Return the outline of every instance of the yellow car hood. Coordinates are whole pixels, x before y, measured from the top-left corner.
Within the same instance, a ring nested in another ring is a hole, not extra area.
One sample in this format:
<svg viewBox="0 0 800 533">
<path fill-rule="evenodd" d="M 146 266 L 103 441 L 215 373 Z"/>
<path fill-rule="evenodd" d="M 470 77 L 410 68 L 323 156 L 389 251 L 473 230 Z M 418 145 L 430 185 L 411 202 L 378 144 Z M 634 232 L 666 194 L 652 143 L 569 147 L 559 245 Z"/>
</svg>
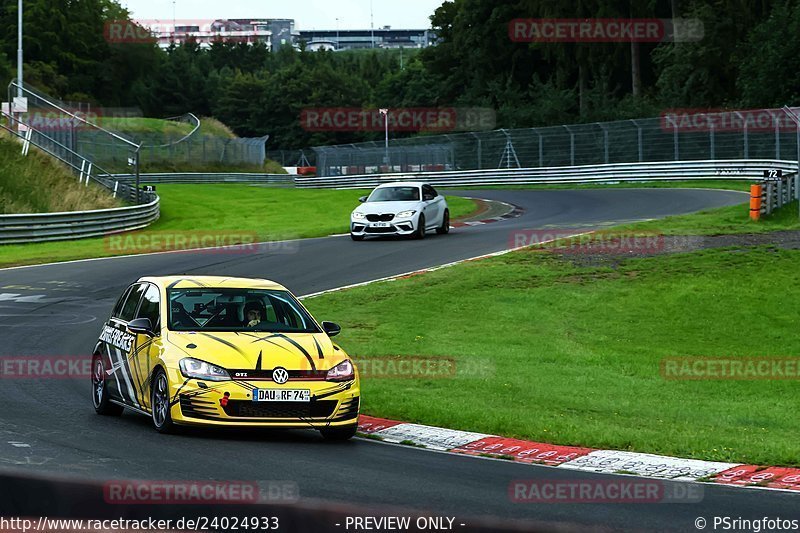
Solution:
<svg viewBox="0 0 800 533">
<path fill-rule="evenodd" d="M 282 367 L 288 370 L 322 371 L 331 369 L 347 358 L 346 354 L 332 343 L 329 337 L 325 333 L 313 334 L 250 332 L 235 333 L 221 332 L 169 332 L 166 337 L 166 343 L 184 353 L 186 357 L 192 357 L 231 370 L 271 370 L 278 367 Z"/>
</svg>

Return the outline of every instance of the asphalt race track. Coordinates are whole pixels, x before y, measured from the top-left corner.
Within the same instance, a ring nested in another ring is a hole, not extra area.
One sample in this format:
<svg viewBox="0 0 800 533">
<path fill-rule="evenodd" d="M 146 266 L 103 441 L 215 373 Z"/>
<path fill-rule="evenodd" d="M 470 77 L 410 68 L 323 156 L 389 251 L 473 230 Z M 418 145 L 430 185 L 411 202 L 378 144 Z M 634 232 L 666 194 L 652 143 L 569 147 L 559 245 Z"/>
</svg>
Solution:
<svg viewBox="0 0 800 533">
<path fill-rule="evenodd" d="M 798 508 L 800 495 L 706 485 L 703 503 L 647 505 L 530 505 L 510 503 L 507 490 L 511 480 L 543 478 L 557 479 L 602 477 L 573 471 L 448 455 L 361 439 L 330 446 L 314 431 L 244 433 L 200 431 L 165 437 L 152 430 L 148 418 L 129 413 L 119 418 L 98 417 L 92 409 L 89 382 L 70 380 L 3 380 L 0 388 L 0 468 L 93 479 L 228 480 L 292 480 L 298 484 L 301 497 L 360 505 L 392 505 L 460 517 L 491 516 L 517 520 L 555 521 L 613 528 L 694 530 L 695 518 L 725 515 L 746 518 L 776 517 Z M 562 227 L 594 227 L 692 212 L 707 208 L 744 203 L 747 195 L 728 191 L 651 189 L 619 189 L 615 190 L 487 191 L 460 191 L 455 194 L 505 201 L 526 209 L 522 217 L 482 226 L 457 229 L 447 236 L 430 235 L 423 241 L 378 240 L 355 243 L 347 237 L 321 238 L 279 245 L 262 253 L 226 254 L 208 252 L 176 253 L 89 261 L 0 271 L 0 357 L 90 354 L 102 325 L 123 288 L 144 275 L 197 274 L 271 278 L 301 295 L 508 249 L 517 230 Z M 8 442 L 29 444 L 20 448 Z"/>
</svg>

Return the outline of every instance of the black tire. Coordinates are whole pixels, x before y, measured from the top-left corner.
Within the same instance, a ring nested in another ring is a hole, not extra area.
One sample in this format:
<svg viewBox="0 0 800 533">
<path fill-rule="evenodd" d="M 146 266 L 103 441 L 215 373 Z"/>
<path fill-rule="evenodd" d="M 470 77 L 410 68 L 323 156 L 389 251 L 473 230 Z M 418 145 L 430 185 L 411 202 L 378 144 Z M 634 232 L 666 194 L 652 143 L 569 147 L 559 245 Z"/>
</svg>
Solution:
<svg viewBox="0 0 800 533">
<path fill-rule="evenodd" d="M 436 229 L 436 233 L 442 235 L 450 233 L 450 217 L 449 210 L 445 210 L 443 218 L 442 226 Z"/>
<path fill-rule="evenodd" d="M 349 440 L 355 436 L 357 431 L 357 425 L 350 426 L 321 429 L 320 432 L 325 440 L 333 442 L 343 442 Z"/>
<path fill-rule="evenodd" d="M 364 236 L 362 235 L 356 235 L 352 233 L 350 235 L 352 240 L 355 241 L 362 241 L 364 240 Z"/>
<path fill-rule="evenodd" d="M 111 402 L 107 391 L 106 382 L 106 371 L 102 357 L 98 354 L 94 354 L 92 362 L 92 395 L 93 405 L 97 414 L 105 416 L 120 416 L 125 409 L 121 406 Z"/>
<path fill-rule="evenodd" d="M 425 216 L 421 214 L 419 218 L 417 231 L 413 235 L 414 238 L 420 240 L 424 239 L 426 235 L 426 223 Z"/>
<path fill-rule="evenodd" d="M 169 382 L 165 372 L 159 368 L 154 373 L 151 383 L 151 417 L 155 429 L 160 433 L 169 433 L 173 431 L 175 427 L 172 420 L 170 410 Z"/>
</svg>

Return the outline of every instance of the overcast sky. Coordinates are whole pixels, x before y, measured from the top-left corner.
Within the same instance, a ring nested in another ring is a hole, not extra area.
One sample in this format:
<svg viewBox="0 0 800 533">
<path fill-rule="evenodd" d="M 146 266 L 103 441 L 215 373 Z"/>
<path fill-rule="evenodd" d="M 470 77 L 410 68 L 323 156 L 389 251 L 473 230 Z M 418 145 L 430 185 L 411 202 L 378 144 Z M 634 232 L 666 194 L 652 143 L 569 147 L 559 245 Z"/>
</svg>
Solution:
<svg viewBox="0 0 800 533">
<path fill-rule="evenodd" d="M 175 0 L 175 19 L 185 19 L 286 18 L 295 19 L 297 30 L 324 29 L 336 29 L 338 17 L 340 29 L 366 29 L 370 27 L 370 6 L 373 5 L 375 27 L 379 28 L 387 25 L 402 29 L 426 29 L 430 27 L 429 17 L 445 0 L 229 0 L 225 2 L 218 0 Z M 127 7 L 136 19 L 148 19 L 173 20 L 173 0 L 119 0 L 122 5 Z"/>
</svg>

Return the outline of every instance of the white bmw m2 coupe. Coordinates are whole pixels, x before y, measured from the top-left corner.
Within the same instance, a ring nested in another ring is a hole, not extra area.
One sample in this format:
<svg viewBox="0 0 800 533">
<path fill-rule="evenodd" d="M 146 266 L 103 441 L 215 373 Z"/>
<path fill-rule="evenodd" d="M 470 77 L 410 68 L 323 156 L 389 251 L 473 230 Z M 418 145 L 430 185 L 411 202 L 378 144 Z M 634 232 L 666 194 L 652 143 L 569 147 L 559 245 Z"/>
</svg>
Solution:
<svg viewBox="0 0 800 533">
<path fill-rule="evenodd" d="M 441 195 L 429 184 L 416 182 L 398 182 L 381 185 L 369 195 L 361 198 L 362 205 L 355 209 L 351 215 L 350 233 L 353 240 L 360 241 L 369 236 L 406 236 L 423 239 L 428 231 L 435 231 L 440 234 L 448 234 L 450 229 L 450 217 L 449 208 L 445 198 Z"/>
</svg>

